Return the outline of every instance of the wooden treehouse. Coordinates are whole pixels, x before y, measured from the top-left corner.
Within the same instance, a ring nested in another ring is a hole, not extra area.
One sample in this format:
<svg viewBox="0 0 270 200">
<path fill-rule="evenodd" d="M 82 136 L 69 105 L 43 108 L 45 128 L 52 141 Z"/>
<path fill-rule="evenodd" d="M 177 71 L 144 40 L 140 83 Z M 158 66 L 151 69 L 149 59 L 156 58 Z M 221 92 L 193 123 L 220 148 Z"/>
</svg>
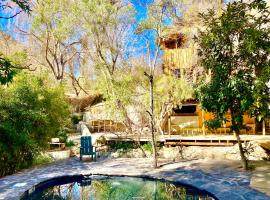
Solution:
<svg viewBox="0 0 270 200">
<path fill-rule="evenodd" d="M 177 107 L 167 111 L 167 113 L 163 115 L 164 117 L 162 125 L 162 129 L 165 134 L 170 135 L 177 135 L 187 136 L 216 134 L 223 135 L 227 135 L 232 133 L 230 129 L 231 125 L 230 115 L 229 111 L 226 115 L 226 122 L 223 123 L 223 125 L 215 130 L 210 130 L 206 127 L 204 122 L 214 118 L 213 113 L 208 113 L 203 111 L 200 106 L 199 102 L 194 100 L 190 100 L 183 103 L 182 107 Z M 196 81 L 196 71 L 193 75 L 192 74 L 193 78 L 188 78 L 186 73 L 191 71 L 197 63 L 198 59 L 196 48 L 193 42 L 186 39 L 189 37 L 179 32 L 173 32 L 165 35 L 158 40 L 161 47 L 163 51 L 163 70 L 164 74 L 165 74 L 194 81 Z M 269 120 L 265 122 L 263 122 L 263 126 L 256 122 L 255 118 L 251 118 L 246 114 L 244 114 L 243 119 L 245 128 L 240 132 L 243 134 L 256 134 L 256 132 L 262 131 L 265 136 L 265 130 L 270 128 Z"/>
<path fill-rule="evenodd" d="M 163 51 L 163 72 L 168 75 L 174 75 L 178 77 L 179 78 L 184 78 L 186 70 L 187 71 L 188 70 L 197 63 L 197 57 L 196 48 L 194 44 L 192 44 L 188 46 L 184 45 L 187 43 L 186 39 L 184 35 L 180 33 L 173 33 L 175 34 L 166 35 L 160 38 L 160 45 Z"/>
</svg>

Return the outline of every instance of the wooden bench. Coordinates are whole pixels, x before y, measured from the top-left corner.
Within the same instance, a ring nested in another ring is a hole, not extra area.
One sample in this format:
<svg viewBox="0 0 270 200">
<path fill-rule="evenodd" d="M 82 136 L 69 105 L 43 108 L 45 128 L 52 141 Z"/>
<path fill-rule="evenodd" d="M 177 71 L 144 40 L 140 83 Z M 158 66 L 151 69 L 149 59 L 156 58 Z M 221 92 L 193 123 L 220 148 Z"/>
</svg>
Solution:
<svg viewBox="0 0 270 200">
<path fill-rule="evenodd" d="M 60 142 L 60 139 L 58 138 L 51 138 L 51 142 L 49 142 L 50 148 L 52 147 L 50 146 L 58 146 L 59 149 L 64 149 L 65 147 L 65 143 Z"/>
</svg>

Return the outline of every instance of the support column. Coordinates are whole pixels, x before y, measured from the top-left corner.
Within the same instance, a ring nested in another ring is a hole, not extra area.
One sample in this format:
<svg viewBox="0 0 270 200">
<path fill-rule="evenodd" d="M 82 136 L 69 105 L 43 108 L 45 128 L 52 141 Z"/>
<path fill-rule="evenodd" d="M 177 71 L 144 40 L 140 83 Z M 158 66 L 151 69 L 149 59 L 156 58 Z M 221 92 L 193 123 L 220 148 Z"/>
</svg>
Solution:
<svg viewBox="0 0 270 200">
<path fill-rule="evenodd" d="M 266 135 L 265 124 L 265 120 L 263 120 L 262 123 L 262 132 L 264 136 Z"/>
<path fill-rule="evenodd" d="M 169 116 L 168 119 L 168 126 L 169 138 L 171 135 L 171 116 Z"/>
<path fill-rule="evenodd" d="M 205 126 L 204 121 L 205 123 L 204 116 L 204 110 L 202 108 L 202 125 L 203 135 L 206 135 L 205 130 Z"/>
</svg>

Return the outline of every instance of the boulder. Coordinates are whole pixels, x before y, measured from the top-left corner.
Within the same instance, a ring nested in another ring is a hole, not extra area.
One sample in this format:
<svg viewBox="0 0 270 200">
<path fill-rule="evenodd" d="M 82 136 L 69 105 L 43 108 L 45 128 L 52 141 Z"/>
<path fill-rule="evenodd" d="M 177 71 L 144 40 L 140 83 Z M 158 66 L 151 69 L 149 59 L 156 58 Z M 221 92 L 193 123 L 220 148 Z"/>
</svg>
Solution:
<svg viewBox="0 0 270 200">
<path fill-rule="evenodd" d="M 269 160 L 269 156 L 265 150 L 260 146 L 258 142 L 254 141 L 250 142 L 249 142 L 243 145 L 244 149 L 245 149 L 248 160 Z M 241 160 L 238 144 L 236 144 L 228 150 L 225 155 L 227 156 L 224 156 L 228 159 L 237 160 Z"/>
<path fill-rule="evenodd" d="M 172 160 L 178 159 L 182 159 L 181 147 L 162 147 L 159 151 L 158 153 L 160 157 L 167 159 L 174 159 Z"/>
</svg>

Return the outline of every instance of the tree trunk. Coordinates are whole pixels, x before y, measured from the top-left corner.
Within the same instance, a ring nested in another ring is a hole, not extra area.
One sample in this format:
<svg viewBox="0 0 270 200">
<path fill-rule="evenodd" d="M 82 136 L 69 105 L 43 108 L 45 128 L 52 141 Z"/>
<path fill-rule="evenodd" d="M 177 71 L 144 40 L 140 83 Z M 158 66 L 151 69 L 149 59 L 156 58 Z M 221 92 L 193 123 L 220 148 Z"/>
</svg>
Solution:
<svg viewBox="0 0 270 200">
<path fill-rule="evenodd" d="M 230 108 L 231 113 L 232 125 L 232 129 L 235 136 L 237 140 L 240 154 L 241 158 L 242 164 L 243 169 L 246 170 L 248 169 L 248 161 L 245 155 L 245 153 L 242 144 L 240 136 L 240 130 L 243 125 L 243 113 L 239 112 L 239 106 L 235 106 Z M 237 101 L 236 100 L 235 105 L 239 105 L 239 102 Z"/>
<path fill-rule="evenodd" d="M 264 137 L 266 134 L 266 130 L 265 123 L 265 119 L 263 119 L 262 124 L 262 130 Z"/>
<path fill-rule="evenodd" d="M 152 143 L 153 159 L 153 167 L 156 168 L 157 168 L 157 157 L 156 148 L 155 135 L 154 131 L 155 133 L 154 118 L 154 105 L 153 88 L 153 77 L 151 74 L 150 79 L 150 100 L 151 116 L 151 135 Z"/>
<path fill-rule="evenodd" d="M 153 155 L 153 167 L 156 168 L 157 168 L 157 154 L 156 149 L 155 134 L 155 130 L 154 113 L 154 104 L 153 87 L 153 75 L 148 75 L 146 72 L 143 74 L 149 78 L 150 86 L 150 113 L 149 111 L 150 118 L 151 134 L 152 151 Z"/>
<path fill-rule="evenodd" d="M 242 166 L 244 170 L 247 170 L 248 168 L 248 162 L 246 156 L 245 156 L 242 144 L 240 137 L 240 131 L 234 131 L 234 134 L 237 140 L 239 148 L 241 158 L 242 162 Z"/>
</svg>

